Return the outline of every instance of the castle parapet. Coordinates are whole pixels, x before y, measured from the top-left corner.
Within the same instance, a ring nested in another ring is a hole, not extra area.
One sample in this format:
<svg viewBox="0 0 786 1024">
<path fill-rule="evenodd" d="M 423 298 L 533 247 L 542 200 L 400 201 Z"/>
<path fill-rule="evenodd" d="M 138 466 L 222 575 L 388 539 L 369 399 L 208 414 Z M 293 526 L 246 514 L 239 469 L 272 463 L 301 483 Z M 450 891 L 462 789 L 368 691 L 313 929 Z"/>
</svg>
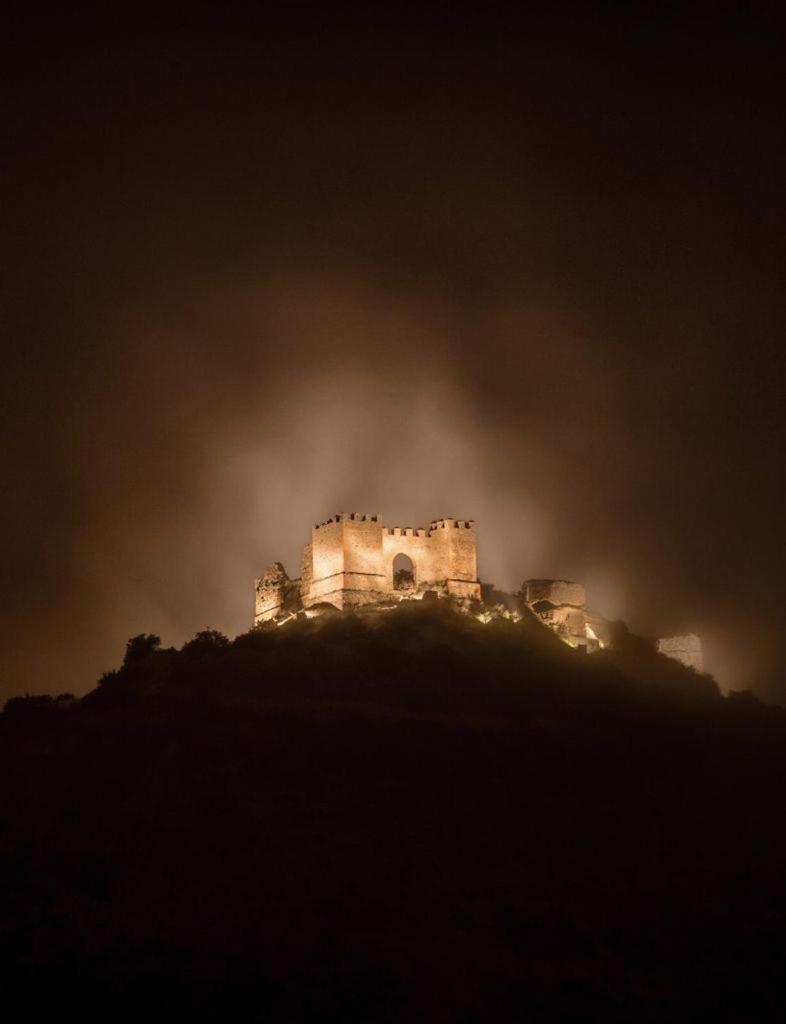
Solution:
<svg viewBox="0 0 786 1024">
<path fill-rule="evenodd" d="M 429 534 L 425 528 L 420 527 L 416 528 L 408 527 L 388 527 L 384 528 L 388 536 L 417 537 L 427 537 Z"/>
<path fill-rule="evenodd" d="M 373 514 L 365 513 L 348 513 L 339 513 L 323 522 L 315 524 L 315 529 L 319 529 L 322 527 L 337 523 L 348 522 L 378 523 L 379 517 L 378 513 Z"/>
<path fill-rule="evenodd" d="M 429 532 L 446 529 L 463 529 L 474 530 L 474 520 L 462 520 L 450 518 L 444 518 L 430 522 Z"/>
</svg>

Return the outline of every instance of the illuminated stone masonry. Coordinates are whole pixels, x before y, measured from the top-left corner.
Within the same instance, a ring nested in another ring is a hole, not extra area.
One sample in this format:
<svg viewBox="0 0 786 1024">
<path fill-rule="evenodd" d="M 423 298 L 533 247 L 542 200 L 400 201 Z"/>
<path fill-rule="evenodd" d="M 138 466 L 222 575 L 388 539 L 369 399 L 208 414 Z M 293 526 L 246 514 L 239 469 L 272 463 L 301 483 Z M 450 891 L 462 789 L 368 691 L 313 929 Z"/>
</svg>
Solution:
<svg viewBox="0 0 786 1024">
<path fill-rule="evenodd" d="M 703 671 L 703 652 L 700 638 L 694 634 L 657 639 L 656 644 L 658 652 L 683 663 L 699 672 Z"/>
<path fill-rule="evenodd" d="M 432 521 L 428 528 L 385 527 L 376 514 L 342 513 L 313 527 L 311 541 L 304 549 L 301 578 L 291 581 L 280 563 L 274 563 L 256 583 L 255 624 L 292 612 L 330 605 L 338 609 L 421 597 L 429 590 L 459 599 L 480 599 L 481 588 L 477 573 L 477 546 L 473 521 L 448 518 Z"/>
<path fill-rule="evenodd" d="M 460 609 L 486 622 L 498 617 L 517 620 L 533 614 L 570 646 L 591 652 L 611 643 L 611 623 L 587 608 L 583 585 L 567 580 L 533 579 L 525 581 L 519 594 L 503 594 L 478 579 L 476 534 L 473 520 L 446 518 L 432 521 L 428 528 L 386 527 L 377 514 L 341 513 L 313 527 L 310 542 L 304 547 L 301 576 L 291 580 L 280 562 L 273 563 L 255 583 L 255 625 L 270 622 L 281 624 L 296 616 L 311 617 L 332 611 L 363 607 L 377 609 L 395 606 L 399 601 L 432 598 L 452 599 Z M 701 640 L 693 634 L 683 637 L 664 638 L 653 641 L 656 650 L 700 672 L 702 668 Z"/>
</svg>

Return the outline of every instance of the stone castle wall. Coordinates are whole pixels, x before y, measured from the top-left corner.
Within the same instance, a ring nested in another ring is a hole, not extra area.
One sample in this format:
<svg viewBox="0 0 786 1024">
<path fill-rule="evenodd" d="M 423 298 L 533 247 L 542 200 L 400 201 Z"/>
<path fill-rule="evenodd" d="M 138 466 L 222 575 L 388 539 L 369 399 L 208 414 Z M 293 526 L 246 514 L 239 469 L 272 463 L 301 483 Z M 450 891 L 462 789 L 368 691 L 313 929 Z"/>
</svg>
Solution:
<svg viewBox="0 0 786 1024">
<path fill-rule="evenodd" d="M 433 521 L 428 528 L 386 527 L 379 521 L 379 516 L 345 512 L 313 527 L 310 543 L 304 549 L 302 572 L 300 581 L 290 581 L 277 562 L 257 584 L 255 622 L 273 618 L 284 608 L 285 595 L 296 582 L 304 609 L 324 602 L 341 608 L 373 602 L 394 593 L 393 562 L 397 555 L 406 555 L 413 563 L 415 585 L 444 584 L 449 594 L 459 597 L 480 598 L 480 586 L 477 571 L 477 545 L 473 522 L 466 520 L 444 519 Z"/>
<path fill-rule="evenodd" d="M 433 521 L 428 528 L 386 527 L 380 521 L 378 515 L 340 514 L 312 529 L 312 547 L 311 584 L 303 589 L 303 604 L 307 607 L 320 602 L 328 602 L 340 607 L 372 601 L 394 592 L 393 563 L 397 555 L 404 554 L 412 561 L 416 586 L 444 582 L 449 592 L 459 596 L 480 597 L 480 587 L 477 574 L 477 546 L 472 521 L 447 519 Z"/>
</svg>

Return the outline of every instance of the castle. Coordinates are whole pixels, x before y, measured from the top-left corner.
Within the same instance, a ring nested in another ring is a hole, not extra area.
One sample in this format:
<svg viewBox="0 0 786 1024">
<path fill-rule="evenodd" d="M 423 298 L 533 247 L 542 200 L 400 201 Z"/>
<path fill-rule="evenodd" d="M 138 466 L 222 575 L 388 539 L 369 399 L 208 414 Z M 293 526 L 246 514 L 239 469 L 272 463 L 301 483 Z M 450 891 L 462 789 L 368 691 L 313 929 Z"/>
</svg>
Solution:
<svg viewBox="0 0 786 1024">
<path fill-rule="evenodd" d="M 311 541 L 304 548 L 300 578 L 290 579 L 280 561 L 272 564 L 263 576 L 255 581 L 254 626 L 267 622 L 282 623 L 299 614 L 309 617 L 330 611 L 361 607 L 384 608 L 406 599 L 450 598 L 463 610 L 486 622 L 497 617 L 519 620 L 525 615 L 534 615 L 572 647 L 592 651 L 609 643 L 610 623 L 587 607 L 583 585 L 568 580 L 527 579 L 518 595 L 502 594 L 478 578 L 476 533 L 473 520 L 446 518 L 431 521 L 428 528 L 385 527 L 377 514 L 340 513 L 312 528 Z M 701 672 L 703 668 L 700 638 L 691 635 L 654 640 L 656 650 Z"/>
<path fill-rule="evenodd" d="M 399 598 L 430 586 L 456 598 L 481 599 L 481 587 L 477 572 L 477 546 L 474 524 L 471 520 L 443 519 L 432 521 L 428 528 L 384 527 L 376 514 L 343 513 L 313 527 L 311 541 L 304 549 L 300 580 L 290 581 L 280 563 L 274 563 L 256 584 L 255 623 L 271 619 L 285 611 L 328 604 L 340 609 L 377 602 L 383 598 Z"/>
</svg>

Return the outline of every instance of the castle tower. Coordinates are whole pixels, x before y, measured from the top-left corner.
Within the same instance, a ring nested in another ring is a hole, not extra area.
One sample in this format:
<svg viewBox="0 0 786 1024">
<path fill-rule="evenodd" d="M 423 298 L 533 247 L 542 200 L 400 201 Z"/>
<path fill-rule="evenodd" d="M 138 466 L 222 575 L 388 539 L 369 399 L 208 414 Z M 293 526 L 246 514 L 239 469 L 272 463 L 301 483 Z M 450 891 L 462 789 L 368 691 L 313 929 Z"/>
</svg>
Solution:
<svg viewBox="0 0 786 1024">
<path fill-rule="evenodd" d="M 372 602 L 390 590 L 386 585 L 382 544 L 383 529 L 376 514 L 341 513 L 325 522 L 313 526 L 311 543 L 304 552 L 304 566 L 302 600 L 304 607 L 325 602 L 340 608 Z"/>
<path fill-rule="evenodd" d="M 445 581 L 449 595 L 462 598 L 480 598 L 480 585 L 477 568 L 477 544 L 473 521 L 448 518 L 431 522 L 428 535 L 431 547 L 434 578 Z"/>
</svg>

